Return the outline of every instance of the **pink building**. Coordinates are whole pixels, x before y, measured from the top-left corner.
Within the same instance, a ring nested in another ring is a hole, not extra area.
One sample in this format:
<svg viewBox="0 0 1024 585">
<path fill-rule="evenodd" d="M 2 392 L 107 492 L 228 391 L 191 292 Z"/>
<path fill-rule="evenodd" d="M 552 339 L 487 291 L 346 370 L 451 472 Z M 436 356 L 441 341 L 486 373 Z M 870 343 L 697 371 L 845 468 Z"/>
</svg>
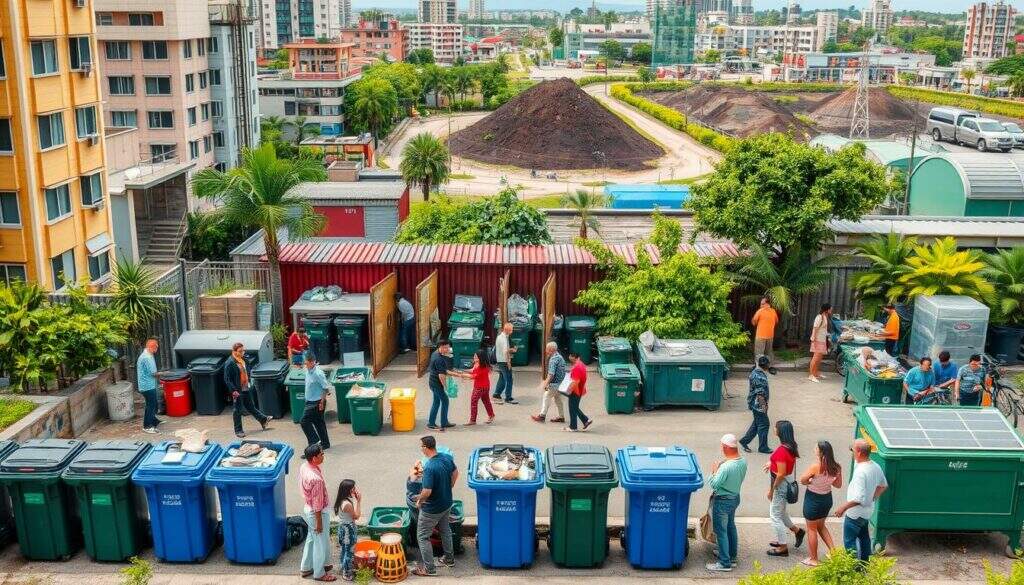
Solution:
<svg viewBox="0 0 1024 585">
<path fill-rule="evenodd" d="M 383 53 L 388 55 L 391 61 L 396 62 L 403 61 L 408 53 L 408 32 L 400 28 L 397 20 L 367 21 L 361 19 L 355 28 L 343 28 L 340 32 L 340 42 L 352 44 L 352 57 L 356 59 L 375 59 Z"/>
</svg>

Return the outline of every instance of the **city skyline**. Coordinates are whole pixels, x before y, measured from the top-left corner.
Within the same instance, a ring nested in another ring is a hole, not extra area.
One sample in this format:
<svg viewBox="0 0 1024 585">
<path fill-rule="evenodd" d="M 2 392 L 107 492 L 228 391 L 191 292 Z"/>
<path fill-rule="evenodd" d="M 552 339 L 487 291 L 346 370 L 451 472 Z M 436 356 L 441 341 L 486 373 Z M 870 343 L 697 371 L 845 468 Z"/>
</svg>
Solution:
<svg viewBox="0 0 1024 585">
<path fill-rule="evenodd" d="M 527 10 L 550 9 L 566 12 L 577 6 L 585 10 L 591 3 L 583 0 L 513 0 L 503 5 L 504 9 L 512 10 L 521 9 Z M 862 0 L 805 0 L 799 3 L 804 12 L 821 9 L 848 8 L 851 4 L 861 10 L 868 4 Z M 359 10 L 376 7 L 390 9 L 401 9 L 416 10 L 416 0 L 353 0 L 353 10 Z M 935 11 L 935 0 L 897 0 L 892 3 L 894 12 L 908 10 Z M 646 5 L 645 0 L 615 0 L 611 2 L 597 2 L 599 8 L 606 7 L 620 11 L 626 9 L 642 10 Z M 943 13 L 962 13 L 977 0 L 946 0 L 941 8 Z M 770 9 L 780 10 L 786 6 L 788 0 L 754 0 L 754 11 Z M 458 8 L 460 12 L 468 11 L 469 0 L 458 0 Z M 1024 9 L 1024 2 L 1007 2 L 1018 9 Z"/>
</svg>

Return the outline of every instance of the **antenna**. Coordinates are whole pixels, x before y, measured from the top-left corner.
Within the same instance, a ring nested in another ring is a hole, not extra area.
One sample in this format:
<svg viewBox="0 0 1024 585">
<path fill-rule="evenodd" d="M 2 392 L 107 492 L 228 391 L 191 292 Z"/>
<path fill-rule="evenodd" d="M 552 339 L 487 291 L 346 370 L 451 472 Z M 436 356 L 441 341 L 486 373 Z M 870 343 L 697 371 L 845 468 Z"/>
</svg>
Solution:
<svg viewBox="0 0 1024 585">
<path fill-rule="evenodd" d="M 868 139 L 870 132 L 869 91 L 869 78 L 871 42 L 867 40 L 861 59 L 859 76 L 849 135 L 849 139 Z"/>
</svg>

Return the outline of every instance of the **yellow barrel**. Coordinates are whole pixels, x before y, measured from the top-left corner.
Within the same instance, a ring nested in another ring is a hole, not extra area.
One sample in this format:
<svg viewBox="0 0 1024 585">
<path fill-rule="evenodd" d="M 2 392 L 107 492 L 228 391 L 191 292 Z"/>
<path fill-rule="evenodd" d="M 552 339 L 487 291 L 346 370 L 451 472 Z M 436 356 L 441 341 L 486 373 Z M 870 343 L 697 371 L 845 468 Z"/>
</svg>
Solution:
<svg viewBox="0 0 1024 585">
<path fill-rule="evenodd" d="M 391 408 L 391 414 L 393 429 L 396 432 L 409 432 L 415 429 L 416 421 L 415 408 L 416 388 L 392 388 L 389 395 Z"/>
</svg>

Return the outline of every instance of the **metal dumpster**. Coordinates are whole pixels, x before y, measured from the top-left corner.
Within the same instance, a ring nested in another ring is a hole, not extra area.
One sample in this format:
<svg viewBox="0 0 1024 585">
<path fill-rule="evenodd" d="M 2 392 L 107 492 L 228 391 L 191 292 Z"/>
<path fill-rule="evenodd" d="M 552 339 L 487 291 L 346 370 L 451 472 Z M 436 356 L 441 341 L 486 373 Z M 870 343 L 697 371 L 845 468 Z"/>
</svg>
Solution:
<svg viewBox="0 0 1024 585">
<path fill-rule="evenodd" d="M 903 376 L 881 377 L 873 374 L 862 367 L 858 361 L 858 357 L 862 346 L 845 347 L 841 358 L 846 363 L 843 391 L 843 401 L 846 402 L 848 397 L 852 396 L 859 405 L 890 404 L 896 405 L 902 403 L 903 383 Z"/>
<path fill-rule="evenodd" d="M 642 402 L 646 411 L 659 406 L 674 405 L 702 406 L 717 411 L 721 402 L 723 378 L 727 363 L 713 342 L 706 340 L 656 340 L 651 348 L 642 343 L 637 343 L 637 365 L 642 377 Z"/>
<path fill-rule="evenodd" d="M 876 551 L 884 550 L 887 536 L 904 531 L 953 532 L 1001 532 L 1009 538 L 1005 551 L 1010 557 L 1019 546 L 1024 515 L 1024 441 L 996 409 L 972 407 L 886 406 L 857 406 L 854 411 L 857 422 L 855 437 L 867 439 L 873 446 L 872 458 L 882 469 L 890 485 L 877 502 L 871 518 Z"/>
<path fill-rule="evenodd" d="M 452 344 L 453 350 L 453 359 L 455 368 L 469 370 L 472 366 L 474 353 L 480 348 L 483 337 L 483 330 L 478 328 L 468 327 L 459 327 L 452 332 L 449 338 Z"/>
<path fill-rule="evenodd" d="M 602 336 L 597 339 L 596 345 L 598 352 L 599 362 L 602 366 L 608 364 L 628 364 L 632 363 L 632 348 L 628 339 L 618 337 Z"/>
</svg>

